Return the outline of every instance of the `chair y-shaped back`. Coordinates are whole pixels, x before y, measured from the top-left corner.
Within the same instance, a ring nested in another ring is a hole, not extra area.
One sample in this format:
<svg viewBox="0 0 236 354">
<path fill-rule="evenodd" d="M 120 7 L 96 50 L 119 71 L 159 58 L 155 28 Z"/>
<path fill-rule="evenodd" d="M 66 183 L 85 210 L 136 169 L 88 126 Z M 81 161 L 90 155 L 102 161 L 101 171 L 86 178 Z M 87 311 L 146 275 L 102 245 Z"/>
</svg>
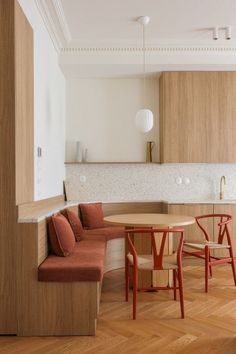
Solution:
<svg viewBox="0 0 236 354">
<path fill-rule="evenodd" d="M 126 301 L 128 301 L 129 288 L 130 268 L 134 269 L 133 270 L 133 319 L 136 319 L 137 291 L 145 290 L 143 291 L 159 289 L 160 290 L 167 290 L 174 289 L 174 298 L 176 301 L 176 290 L 179 290 L 181 313 L 181 317 L 184 318 L 183 284 L 182 265 L 182 255 L 184 235 L 184 230 L 181 228 L 168 228 L 166 229 L 132 229 L 126 230 L 128 243 L 128 247 L 126 257 Z M 148 288 L 138 288 L 138 269 L 150 271 L 157 270 L 173 270 L 173 285 L 168 284 L 167 286 L 152 286 Z M 149 236 L 151 244 L 152 254 L 138 255 L 135 246 L 134 239 L 137 234 L 142 234 L 142 238 Z M 165 250 L 170 237 L 174 237 L 178 240 L 176 252 L 170 255 L 165 255 Z M 156 240 L 160 241 L 157 246 Z"/>
<path fill-rule="evenodd" d="M 208 283 L 209 273 L 212 277 L 212 266 L 223 264 L 231 264 L 235 286 L 236 284 L 236 274 L 232 243 L 230 233 L 228 227 L 229 223 L 232 221 L 232 217 L 227 214 L 208 214 L 195 217 L 197 224 L 203 233 L 206 240 L 199 240 L 199 243 L 189 242 L 184 242 L 184 255 L 189 255 L 205 259 L 205 292 L 208 292 Z M 202 224 L 203 220 L 211 219 L 215 220 L 218 219 L 217 226 L 218 224 L 218 232 L 217 241 L 214 241 L 209 233 L 206 229 Z M 229 253 L 228 256 L 217 257 L 212 253 L 216 250 L 228 250 Z M 189 248 L 197 251 L 188 251 Z M 227 243 L 223 243 L 226 238 Z"/>
</svg>

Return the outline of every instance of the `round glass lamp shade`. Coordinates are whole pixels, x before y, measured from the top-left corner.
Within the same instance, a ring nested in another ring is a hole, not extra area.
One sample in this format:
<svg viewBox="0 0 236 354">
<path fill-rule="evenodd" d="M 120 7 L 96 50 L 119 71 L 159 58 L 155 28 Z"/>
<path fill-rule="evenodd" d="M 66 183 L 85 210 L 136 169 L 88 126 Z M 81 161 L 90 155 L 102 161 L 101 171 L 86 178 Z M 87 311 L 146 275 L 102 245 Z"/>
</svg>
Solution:
<svg viewBox="0 0 236 354">
<path fill-rule="evenodd" d="M 148 109 L 142 109 L 138 111 L 135 118 L 136 127 L 140 132 L 145 133 L 151 130 L 153 126 L 153 112 Z"/>
</svg>

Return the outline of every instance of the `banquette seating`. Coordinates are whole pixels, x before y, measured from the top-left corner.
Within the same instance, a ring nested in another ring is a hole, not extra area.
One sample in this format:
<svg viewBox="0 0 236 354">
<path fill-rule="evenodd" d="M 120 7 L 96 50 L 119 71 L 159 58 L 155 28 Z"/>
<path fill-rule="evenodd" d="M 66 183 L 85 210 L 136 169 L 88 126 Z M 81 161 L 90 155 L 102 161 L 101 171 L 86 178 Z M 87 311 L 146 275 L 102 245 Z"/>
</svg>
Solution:
<svg viewBox="0 0 236 354">
<path fill-rule="evenodd" d="M 102 203 L 92 203 L 90 204 L 82 204 L 65 209 L 37 224 L 22 225 L 21 239 L 21 259 L 19 266 L 21 277 L 19 277 L 19 286 L 20 292 L 18 309 L 19 324 L 18 335 L 28 336 L 37 335 L 94 335 L 96 330 L 96 322 L 98 317 L 100 297 L 103 275 L 107 271 L 124 266 L 124 228 L 112 226 L 106 227 L 103 223 Z M 46 238 L 50 240 L 49 245 Z"/>
<path fill-rule="evenodd" d="M 49 236 L 52 252 L 39 267 L 38 277 L 39 281 L 73 282 L 80 281 L 102 281 L 103 275 L 105 271 L 106 248 L 109 241 L 119 238 L 124 238 L 124 228 L 118 227 L 104 226 L 103 220 L 102 203 L 95 203 L 93 204 L 81 204 L 79 208 L 82 216 L 83 226 L 78 216 L 74 211 L 66 209 L 57 215 L 50 217 L 48 221 L 49 229 Z M 68 244 L 68 240 L 71 240 L 70 250 L 65 255 L 63 252 L 63 247 L 62 243 L 64 238 Z M 57 230 L 57 233 L 53 232 Z"/>
</svg>

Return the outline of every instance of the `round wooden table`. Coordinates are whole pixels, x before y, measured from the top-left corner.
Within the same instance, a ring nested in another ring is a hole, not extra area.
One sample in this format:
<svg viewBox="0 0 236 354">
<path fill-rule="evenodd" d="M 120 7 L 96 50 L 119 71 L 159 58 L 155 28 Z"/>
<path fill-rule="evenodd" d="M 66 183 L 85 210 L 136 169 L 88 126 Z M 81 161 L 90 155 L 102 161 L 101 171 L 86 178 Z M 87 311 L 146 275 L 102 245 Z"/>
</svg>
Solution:
<svg viewBox="0 0 236 354">
<path fill-rule="evenodd" d="M 189 225 L 195 223 L 195 218 L 190 216 L 176 215 L 168 214 L 143 213 L 139 214 L 124 214 L 108 216 L 103 219 L 106 224 L 118 225 L 122 226 L 121 225 L 129 227 L 154 227 L 159 228 L 184 226 Z"/>
<path fill-rule="evenodd" d="M 177 227 L 190 225 L 195 223 L 195 218 L 190 216 L 176 215 L 168 214 L 143 213 L 139 214 L 125 214 L 115 215 L 104 217 L 104 222 L 107 224 L 123 226 L 127 228 L 134 227 L 132 228 L 152 227 L 158 229 L 158 228 Z M 151 284 L 161 286 L 165 286 L 172 283 L 172 272 L 164 270 L 166 271 L 149 271 L 139 272 L 139 277 L 138 282 L 141 287 L 150 287 Z M 139 254 L 151 254 L 151 244 L 149 240 L 140 233 L 135 239 L 135 248 Z M 166 254 L 171 254 L 173 251 L 173 241 L 169 240 L 168 249 L 166 249 Z M 158 245 L 158 239 L 157 242 Z"/>
</svg>

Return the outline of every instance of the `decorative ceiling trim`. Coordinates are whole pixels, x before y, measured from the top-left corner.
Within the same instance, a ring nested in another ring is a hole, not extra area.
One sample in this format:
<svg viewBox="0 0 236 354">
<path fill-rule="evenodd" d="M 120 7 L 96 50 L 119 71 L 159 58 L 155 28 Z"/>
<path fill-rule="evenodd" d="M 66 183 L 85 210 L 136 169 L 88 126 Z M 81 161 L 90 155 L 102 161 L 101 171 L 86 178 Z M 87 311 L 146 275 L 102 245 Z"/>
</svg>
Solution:
<svg viewBox="0 0 236 354">
<path fill-rule="evenodd" d="M 89 46 L 79 47 L 76 43 L 73 47 L 72 38 L 62 5 L 61 0 L 35 0 L 36 4 L 50 37 L 57 52 L 65 55 L 69 55 L 81 53 L 139 53 L 143 51 L 143 48 L 139 47 L 129 46 L 120 47 L 118 46 L 108 47 L 96 46 L 98 47 Z M 146 51 L 152 53 L 165 53 L 181 55 L 192 54 L 196 55 L 199 54 L 214 54 L 218 53 L 225 54 L 231 54 L 235 55 L 236 51 L 236 45 L 227 46 L 221 45 L 217 46 L 205 45 L 169 45 L 163 45 L 146 47 Z"/>
<path fill-rule="evenodd" d="M 35 0 L 37 7 L 42 18 L 46 28 L 53 43 L 54 47 L 59 54 L 63 48 L 68 46 L 71 39 L 71 35 L 65 18 L 62 6 L 60 0 L 52 0 L 51 2 L 44 0 Z"/>
<path fill-rule="evenodd" d="M 49 9 L 45 1 L 43 0 L 35 0 L 37 7 L 42 18 L 49 35 L 53 43 L 54 47 L 57 52 L 60 52 L 63 45 L 59 38 L 58 37 L 55 31 L 55 26 L 51 16 L 50 13 Z"/>
<path fill-rule="evenodd" d="M 168 47 L 154 47 L 146 48 L 147 53 L 148 52 L 182 52 L 180 53 L 187 52 L 198 52 L 196 53 L 205 52 L 231 52 L 235 53 L 236 51 L 236 46 L 234 47 L 215 47 L 207 46 L 209 47 L 202 46 L 198 46 L 194 47 L 186 46 L 183 47 L 179 46 L 170 46 Z M 104 48 L 98 47 L 63 47 L 65 48 L 61 48 L 61 52 L 65 53 L 84 52 L 138 52 L 136 53 L 144 51 L 143 50 L 142 48 L 128 47 L 118 47 L 120 48 L 114 47 L 108 47 Z"/>
<path fill-rule="evenodd" d="M 59 20 L 61 30 L 68 45 L 71 40 L 72 39 L 70 31 L 66 20 L 62 4 L 60 0 L 52 0 L 52 3 L 54 7 L 56 13 L 58 17 L 58 22 Z"/>
</svg>

